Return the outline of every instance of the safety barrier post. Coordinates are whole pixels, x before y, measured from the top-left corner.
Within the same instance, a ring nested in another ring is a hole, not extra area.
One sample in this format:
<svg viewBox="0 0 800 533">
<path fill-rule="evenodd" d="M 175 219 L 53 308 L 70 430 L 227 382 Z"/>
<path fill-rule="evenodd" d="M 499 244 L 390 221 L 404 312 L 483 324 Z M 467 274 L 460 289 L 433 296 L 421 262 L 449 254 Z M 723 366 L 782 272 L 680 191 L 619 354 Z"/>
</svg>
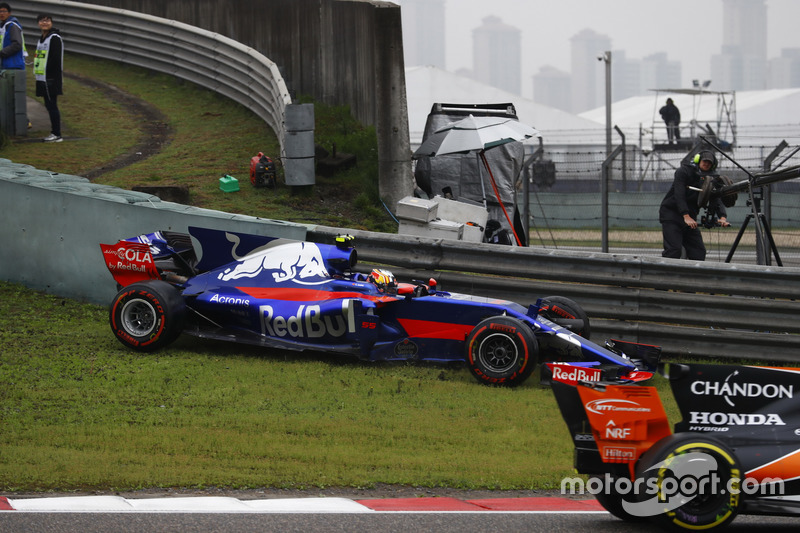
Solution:
<svg viewBox="0 0 800 533">
<path fill-rule="evenodd" d="M 602 204 L 601 221 L 602 228 L 601 243 L 601 251 L 605 253 L 609 252 L 608 236 L 609 238 L 609 223 L 608 225 L 609 211 L 608 207 L 609 201 L 609 192 L 610 170 L 612 163 L 620 153 L 625 149 L 625 145 L 618 145 L 609 155 L 602 164 L 601 171 L 601 200 Z"/>
</svg>

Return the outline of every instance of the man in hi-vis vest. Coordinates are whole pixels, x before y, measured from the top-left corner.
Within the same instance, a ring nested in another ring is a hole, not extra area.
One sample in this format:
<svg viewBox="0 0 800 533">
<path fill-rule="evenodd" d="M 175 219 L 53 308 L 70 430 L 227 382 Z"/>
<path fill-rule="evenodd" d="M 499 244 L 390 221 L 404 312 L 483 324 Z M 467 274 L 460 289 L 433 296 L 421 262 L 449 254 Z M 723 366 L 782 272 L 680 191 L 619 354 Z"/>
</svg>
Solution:
<svg viewBox="0 0 800 533">
<path fill-rule="evenodd" d="M 36 19 L 42 34 L 37 44 L 37 48 L 34 60 L 34 74 L 36 81 L 36 96 L 44 97 L 44 104 L 49 114 L 51 125 L 51 134 L 44 138 L 44 142 L 62 142 L 60 113 L 57 104 L 57 96 L 63 94 L 63 42 L 59 30 L 53 27 L 52 17 L 48 14 L 40 14 Z"/>
<path fill-rule="evenodd" d="M 11 13 L 11 9 L 8 3 L 2 2 L 0 5 L 0 69 L 4 70 L 9 69 L 25 70 L 25 56 L 27 55 L 24 44 L 24 39 L 21 26 L 19 22 Z"/>
</svg>

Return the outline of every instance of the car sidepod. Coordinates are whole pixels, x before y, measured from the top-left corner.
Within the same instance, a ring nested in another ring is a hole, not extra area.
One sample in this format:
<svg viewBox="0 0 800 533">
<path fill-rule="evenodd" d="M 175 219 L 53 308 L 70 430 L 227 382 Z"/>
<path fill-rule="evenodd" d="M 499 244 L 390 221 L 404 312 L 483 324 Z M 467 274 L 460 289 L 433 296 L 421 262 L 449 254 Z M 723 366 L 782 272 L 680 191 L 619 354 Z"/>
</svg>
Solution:
<svg viewBox="0 0 800 533">
<path fill-rule="evenodd" d="M 745 494 L 744 505 L 747 512 L 788 512 L 800 515 L 800 498 L 788 497 L 800 494 L 800 396 L 800 368 L 762 367 L 739 365 L 717 365 L 691 364 L 687 365 L 670 365 L 669 372 L 670 385 L 682 417 L 675 427 L 676 432 L 700 433 L 712 436 L 734 450 L 752 494 Z M 784 497 L 773 498 L 780 492 Z"/>
</svg>

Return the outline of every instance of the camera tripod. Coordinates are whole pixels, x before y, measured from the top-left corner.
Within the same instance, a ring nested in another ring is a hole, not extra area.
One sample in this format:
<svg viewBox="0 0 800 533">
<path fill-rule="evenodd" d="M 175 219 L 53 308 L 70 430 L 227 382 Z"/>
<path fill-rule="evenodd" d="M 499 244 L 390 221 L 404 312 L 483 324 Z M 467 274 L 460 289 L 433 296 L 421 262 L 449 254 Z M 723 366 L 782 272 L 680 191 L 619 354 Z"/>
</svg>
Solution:
<svg viewBox="0 0 800 533">
<path fill-rule="evenodd" d="M 783 266 L 766 216 L 761 210 L 761 202 L 763 191 L 760 189 L 753 191 L 752 198 L 752 203 L 749 199 L 746 204 L 754 208 L 747 214 L 727 256 L 725 262 L 730 263 L 735 252 L 750 221 L 758 217 L 755 224 L 756 230 L 756 244 L 757 264 L 762 265 L 771 265 L 771 256 L 765 249 L 765 238 L 769 243 L 771 251 L 774 256 L 778 266 Z"/>
</svg>

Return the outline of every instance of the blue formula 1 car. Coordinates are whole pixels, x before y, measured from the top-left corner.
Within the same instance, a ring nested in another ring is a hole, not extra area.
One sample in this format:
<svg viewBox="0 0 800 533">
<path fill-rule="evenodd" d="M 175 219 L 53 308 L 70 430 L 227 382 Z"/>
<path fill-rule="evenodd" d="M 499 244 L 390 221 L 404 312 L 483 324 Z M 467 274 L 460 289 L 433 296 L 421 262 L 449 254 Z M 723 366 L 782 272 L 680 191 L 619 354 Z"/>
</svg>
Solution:
<svg viewBox="0 0 800 533">
<path fill-rule="evenodd" d="M 101 246 L 107 267 L 121 288 L 110 307 L 110 328 L 122 343 L 138 351 L 152 351 L 166 346 L 182 334 L 288 349 L 326 351 L 351 354 L 372 361 L 411 360 L 438 362 L 466 361 L 476 378 L 486 384 L 518 385 L 528 378 L 541 359 L 549 361 L 581 361 L 613 368 L 618 375 L 653 370 L 655 361 L 634 360 L 618 350 L 589 342 L 589 319 L 574 301 L 556 296 L 542 299 L 527 308 L 513 302 L 441 291 L 433 278 L 427 282 L 397 283 L 389 271 L 376 269 L 369 274 L 354 271 L 358 257 L 349 236 L 338 237 L 336 246 L 190 227 L 189 234 L 161 231 Z"/>
</svg>

